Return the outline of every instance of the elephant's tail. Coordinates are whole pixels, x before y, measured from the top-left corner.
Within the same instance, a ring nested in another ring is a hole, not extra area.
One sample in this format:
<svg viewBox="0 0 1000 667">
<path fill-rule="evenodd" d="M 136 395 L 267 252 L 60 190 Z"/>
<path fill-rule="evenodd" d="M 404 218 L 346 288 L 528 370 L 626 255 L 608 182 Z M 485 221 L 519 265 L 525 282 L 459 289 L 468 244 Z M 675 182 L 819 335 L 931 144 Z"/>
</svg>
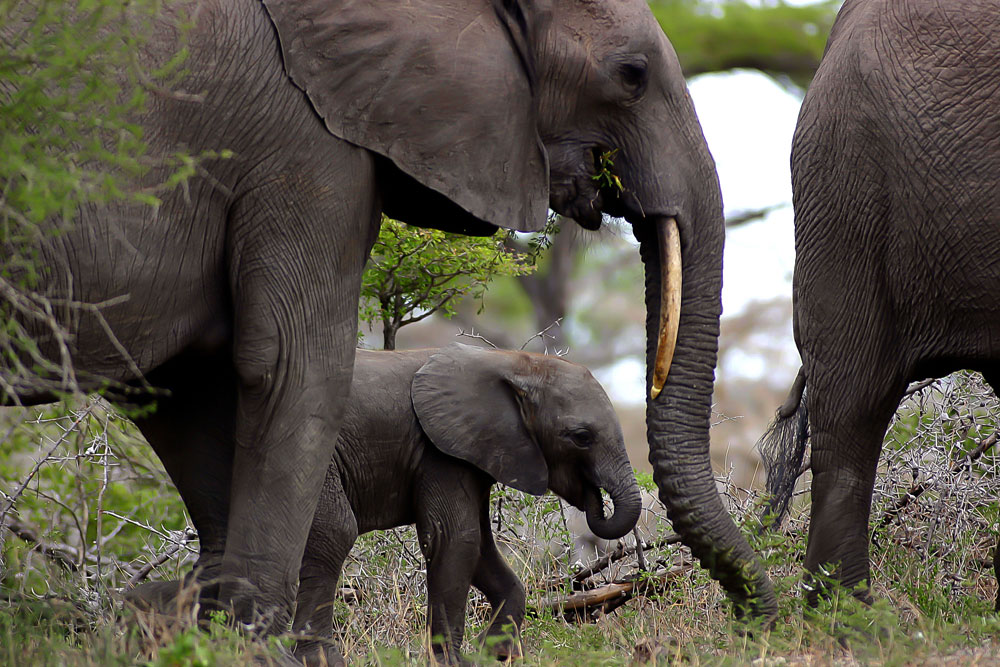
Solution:
<svg viewBox="0 0 1000 667">
<path fill-rule="evenodd" d="M 805 370 L 800 367 L 789 394 L 784 403 L 778 410 L 774 419 L 756 445 L 761 455 L 767 476 L 766 489 L 769 499 L 761 515 L 762 522 L 766 525 L 778 525 L 788 510 L 795 484 L 801 473 L 801 468 L 808 437 L 808 414 Z"/>
</svg>

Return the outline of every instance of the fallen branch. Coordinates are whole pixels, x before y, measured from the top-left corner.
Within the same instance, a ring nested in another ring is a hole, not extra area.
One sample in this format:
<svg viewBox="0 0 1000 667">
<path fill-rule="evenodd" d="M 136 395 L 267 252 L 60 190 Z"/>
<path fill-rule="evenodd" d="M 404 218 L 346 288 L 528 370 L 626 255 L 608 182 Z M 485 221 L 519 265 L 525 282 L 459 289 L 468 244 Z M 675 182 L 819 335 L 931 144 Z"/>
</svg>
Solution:
<svg viewBox="0 0 1000 667">
<path fill-rule="evenodd" d="M 597 573 L 605 569 L 611 564 L 631 555 L 637 553 L 637 546 L 620 548 L 602 557 L 589 566 L 572 575 L 571 580 L 577 583 L 582 582 Z M 681 537 L 675 533 L 657 541 L 642 544 L 641 548 L 646 551 L 653 549 L 661 548 L 668 545 L 681 542 Z M 561 586 L 561 581 L 556 587 Z"/>
<path fill-rule="evenodd" d="M 636 596 L 662 593 L 669 587 L 669 583 L 683 573 L 693 569 L 693 564 L 684 564 L 651 574 L 641 573 L 633 578 L 613 582 L 591 590 L 575 592 L 567 596 L 550 597 L 543 600 L 538 608 L 548 610 L 553 613 L 562 613 L 566 620 L 572 622 L 591 622 L 600 616 L 620 607 Z"/>
<path fill-rule="evenodd" d="M 38 552 L 52 560 L 68 571 L 74 572 L 78 571 L 78 553 L 75 549 L 67 545 L 49 543 L 43 540 L 33 528 L 11 517 L 4 522 L 5 527 L 21 540 L 33 544 Z"/>
</svg>

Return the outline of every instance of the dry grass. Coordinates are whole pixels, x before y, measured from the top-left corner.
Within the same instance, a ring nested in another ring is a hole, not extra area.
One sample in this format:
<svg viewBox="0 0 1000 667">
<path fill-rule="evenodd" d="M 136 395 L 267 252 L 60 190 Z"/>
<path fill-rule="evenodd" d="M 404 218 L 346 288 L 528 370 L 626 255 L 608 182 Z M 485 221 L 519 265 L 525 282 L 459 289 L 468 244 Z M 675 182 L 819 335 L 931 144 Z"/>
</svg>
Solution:
<svg viewBox="0 0 1000 667">
<path fill-rule="evenodd" d="M 996 590 L 991 561 L 998 525 L 997 457 L 991 449 L 969 466 L 954 463 L 994 432 L 1000 420 L 1000 405 L 976 375 L 959 374 L 920 391 L 902 407 L 889 434 L 873 506 L 873 577 L 878 602 L 868 609 L 841 591 L 814 611 L 803 607 L 799 581 L 808 518 L 799 506 L 781 532 L 758 536 L 753 517 L 760 499 L 728 484 L 729 503 L 766 561 L 780 593 L 782 618 L 774 631 L 745 633 L 733 623 L 726 598 L 681 546 L 666 545 L 644 553 L 649 570 L 672 570 L 668 584 L 588 623 L 571 623 L 547 607 L 553 597 L 569 594 L 576 570 L 570 560 L 565 518 L 556 498 L 534 499 L 500 488 L 493 499 L 498 538 L 529 591 L 530 615 L 522 635 L 526 664 L 616 664 L 681 661 L 693 664 L 825 665 L 830 664 L 1000 664 L 999 624 L 991 611 Z M 65 413 L 8 412 L 0 460 L 0 511 L 21 536 L 4 530 L 0 640 L 0 664 L 242 665 L 253 655 L 266 664 L 279 650 L 250 640 L 217 621 L 201 632 L 189 618 L 163 627 L 121 608 L 121 589 L 145 578 L 174 578 L 187 568 L 197 548 L 181 504 L 152 455 L 131 426 L 98 401 Z M 347 563 L 343 584 L 351 592 L 337 603 L 334 613 L 344 652 L 357 664 L 399 664 L 426 660 L 424 572 L 411 528 L 363 535 Z M 477 634 L 488 623 L 488 605 L 477 592 L 470 597 L 466 651 L 479 662 Z M 637 560 L 631 555 L 583 582 L 592 587 L 635 574 Z"/>
</svg>

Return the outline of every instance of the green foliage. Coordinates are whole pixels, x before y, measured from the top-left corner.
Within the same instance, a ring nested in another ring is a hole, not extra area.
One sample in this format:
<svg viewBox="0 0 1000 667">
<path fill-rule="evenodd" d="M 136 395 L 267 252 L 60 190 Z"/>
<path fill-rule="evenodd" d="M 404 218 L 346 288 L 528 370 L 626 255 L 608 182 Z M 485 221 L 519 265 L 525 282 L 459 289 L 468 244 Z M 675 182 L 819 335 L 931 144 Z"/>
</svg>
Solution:
<svg viewBox="0 0 1000 667">
<path fill-rule="evenodd" d="M 614 163 L 613 158 L 617 155 L 618 149 L 614 149 L 605 151 L 598 156 L 597 169 L 595 174 L 591 178 L 597 182 L 600 188 L 606 188 L 621 193 L 624 189 L 621 180 L 614 172 Z"/>
<path fill-rule="evenodd" d="M 79 205 L 127 197 L 121 178 L 145 171 L 143 130 L 134 120 L 144 106 L 148 90 L 139 82 L 149 77 L 140 69 L 135 56 L 151 31 L 151 19 L 159 10 L 159 0 L 141 0 L 124 3 L 115 0 L 14 2 L 0 2 L 0 25 L 4 25 L 4 46 L 0 54 L 0 178 L 4 188 L 0 209 L 3 220 L 0 243 L 35 236 L 37 226 L 48 220 L 71 221 Z"/>
<path fill-rule="evenodd" d="M 29 531 L 36 543 L 20 540 L 5 542 L 0 558 L 0 581 L 6 590 L 57 594 L 69 588 L 86 596 L 99 594 L 108 587 L 122 587 L 155 556 L 149 552 L 173 551 L 178 555 L 162 573 L 179 573 L 178 568 L 192 557 L 198 548 L 181 502 L 151 449 L 139 436 L 134 425 L 96 399 L 65 412 L 61 406 L 37 412 L 31 421 L 2 426 L 7 438 L 0 442 L 0 479 L 12 481 L 0 488 L 0 518 Z M 58 551 L 44 558 L 31 548 L 42 543 Z"/>
<path fill-rule="evenodd" d="M 150 93 L 173 95 L 165 86 L 175 79 L 187 54 L 183 39 L 188 25 L 179 19 L 174 23 L 181 40 L 176 53 L 155 64 L 141 59 L 163 0 L 38 0 L 31 2 L 0 0 L 0 358 L 4 371 L 0 376 L 0 396 L 16 401 L 22 393 L 71 392 L 79 390 L 69 354 L 71 333 L 65 327 L 76 309 L 96 314 L 98 305 L 58 302 L 33 290 L 45 268 L 38 265 L 37 254 L 40 242 L 71 227 L 79 208 L 123 200 L 154 207 L 160 203 L 159 195 L 188 181 L 201 160 L 228 156 L 224 149 L 193 157 L 179 151 L 156 157 L 148 156 L 140 120 Z M 34 336 L 52 339 L 52 347 L 61 351 L 59 360 L 41 354 Z M 141 178 L 153 167 L 161 168 L 163 183 L 141 183 Z"/>
<path fill-rule="evenodd" d="M 217 656 L 198 628 L 194 627 L 185 629 L 174 636 L 172 643 L 161 648 L 155 660 L 149 663 L 149 667 L 212 667 L 216 664 Z"/>
<path fill-rule="evenodd" d="M 385 349 L 394 349 L 395 335 L 399 328 L 422 320 L 436 312 L 448 317 L 453 316 L 456 303 L 465 296 L 480 300 L 494 277 L 523 275 L 533 270 L 532 255 L 508 249 L 504 237 L 473 237 L 414 227 L 384 217 L 379 234 L 363 277 L 359 319 L 371 326 L 377 319 L 383 322 Z"/>
<path fill-rule="evenodd" d="M 753 4 L 740 0 L 726 0 L 710 4 L 702 0 L 651 0 L 650 4 L 654 14 L 673 44 L 686 76 L 709 72 L 743 68 L 759 69 L 782 80 L 790 81 L 803 88 L 807 86 L 821 58 L 830 29 L 841 2 L 837 0 L 825 0 L 802 6 L 790 6 L 781 1 Z"/>
</svg>

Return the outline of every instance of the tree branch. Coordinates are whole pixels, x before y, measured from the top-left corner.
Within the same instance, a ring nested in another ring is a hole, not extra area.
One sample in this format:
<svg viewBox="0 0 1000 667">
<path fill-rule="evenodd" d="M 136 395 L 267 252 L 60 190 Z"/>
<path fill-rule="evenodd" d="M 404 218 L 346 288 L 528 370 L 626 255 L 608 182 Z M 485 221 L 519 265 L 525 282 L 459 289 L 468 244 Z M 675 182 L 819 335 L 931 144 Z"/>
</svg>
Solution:
<svg viewBox="0 0 1000 667">
<path fill-rule="evenodd" d="M 920 482 L 912 485 L 904 495 L 897 499 L 892 508 L 886 511 L 873 532 L 877 532 L 887 526 L 908 506 L 919 498 L 927 489 L 926 484 Z M 1000 437 L 1000 431 L 996 431 L 982 441 L 972 450 L 960 458 L 953 461 L 951 465 L 950 472 L 954 474 L 961 472 L 963 468 L 967 468 L 988 450 L 995 445 Z"/>
</svg>

